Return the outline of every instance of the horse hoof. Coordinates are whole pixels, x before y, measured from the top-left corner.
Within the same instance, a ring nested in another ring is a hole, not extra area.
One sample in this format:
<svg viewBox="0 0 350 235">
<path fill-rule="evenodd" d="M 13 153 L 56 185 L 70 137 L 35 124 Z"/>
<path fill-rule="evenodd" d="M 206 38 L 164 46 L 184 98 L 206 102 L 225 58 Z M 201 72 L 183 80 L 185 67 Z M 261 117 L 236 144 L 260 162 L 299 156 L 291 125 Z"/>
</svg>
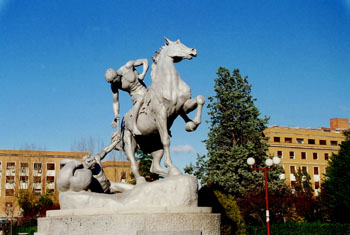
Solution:
<svg viewBox="0 0 350 235">
<path fill-rule="evenodd" d="M 185 126 L 186 131 L 191 132 L 196 130 L 197 126 L 194 122 L 191 121 L 186 123 L 186 128 Z"/>
<path fill-rule="evenodd" d="M 136 180 L 136 184 L 141 184 L 146 182 L 145 178 L 141 176 L 139 177 L 137 177 Z"/>
<path fill-rule="evenodd" d="M 205 98 L 202 96 L 200 94 L 197 98 L 197 104 L 200 105 L 204 105 L 205 101 Z"/>
</svg>

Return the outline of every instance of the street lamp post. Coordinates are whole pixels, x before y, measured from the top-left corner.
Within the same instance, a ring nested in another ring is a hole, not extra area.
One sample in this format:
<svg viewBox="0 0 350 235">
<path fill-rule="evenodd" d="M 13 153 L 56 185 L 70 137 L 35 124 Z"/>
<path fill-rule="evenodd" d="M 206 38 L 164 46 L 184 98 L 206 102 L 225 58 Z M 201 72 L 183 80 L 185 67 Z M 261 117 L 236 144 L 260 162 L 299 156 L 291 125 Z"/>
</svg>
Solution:
<svg viewBox="0 0 350 235">
<path fill-rule="evenodd" d="M 266 159 L 265 163 L 267 167 L 261 168 L 253 168 L 253 166 L 255 163 L 255 159 L 251 157 L 247 159 L 247 164 L 252 167 L 253 170 L 262 171 L 264 171 L 265 183 L 265 189 L 266 207 L 266 218 L 267 230 L 267 234 L 270 235 L 270 224 L 269 213 L 268 194 L 268 185 L 267 172 L 273 164 L 278 165 L 280 162 L 280 158 L 278 157 L 273 157 L 273 159 L 267 158 L 269 159 Z"/>
</svg>

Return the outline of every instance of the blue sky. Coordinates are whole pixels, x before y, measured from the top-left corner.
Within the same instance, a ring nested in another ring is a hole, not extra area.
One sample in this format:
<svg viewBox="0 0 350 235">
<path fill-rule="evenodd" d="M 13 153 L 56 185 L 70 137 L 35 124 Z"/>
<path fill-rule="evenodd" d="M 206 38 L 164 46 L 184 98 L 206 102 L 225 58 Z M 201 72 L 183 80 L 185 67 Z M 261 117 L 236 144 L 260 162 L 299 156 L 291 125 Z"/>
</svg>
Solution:
<svg viewBox="0 0 350 235">
<path fill-rule="evenodd" d="M 270 125 L 309 127 L 329 126 L 329 119 L 334 117 L 349 118 L 350 110 L 349 90 L 350 86 L 350 0 L 323 1 L 306 0 L 254 1 L 245 0 L 217 1 L 202 0 L 188 1 L 147 0 L 123 1 L 34 1 L 0 0 L 0 149 L 12 149 L 27 145 L 44 146 L 47 150 L 68 151 L 75 140 L 91 136 L 107 144 L 113 131 L 110 125 L 113 118 L 112 97 L 109 84 L 104 80 L 104 71 L 111 66 L 116 69 L 129 60 L 147 58 L 150 62 L 155 51 L 164 44 L 163 36 L 173 40 L 180 39 L 185 45 L 198 49 L 198 58 L 176 64 L 181 77 L 191 86 L 193 96 L 201 94 L 207 97 L 213 95 L 214 78 L 219 65 L 230 69 L 239 68 L 242 75 L 248 75 L 249 81 L 253 86 L 252 91 L 262 115 L 270 116 Z M 196 153 L 206 154 L 205 146 L 201 141 L 207 138 L 208 126 L 204 121 L 195 133 L 184 132 L 184 122 L 179 118 L 172 128 L 173 137 L 171 141 L 173 162 L 181 168 L 195 160 Z M 125 113 L 131 106 L 130 98 L 125 92 L 121 97 L 121 112 Z M 150 70 L 144 80 L 150 86 Z M 204 120 L 208 120 L 207 109 L 204 109 Z"/>
</svg>

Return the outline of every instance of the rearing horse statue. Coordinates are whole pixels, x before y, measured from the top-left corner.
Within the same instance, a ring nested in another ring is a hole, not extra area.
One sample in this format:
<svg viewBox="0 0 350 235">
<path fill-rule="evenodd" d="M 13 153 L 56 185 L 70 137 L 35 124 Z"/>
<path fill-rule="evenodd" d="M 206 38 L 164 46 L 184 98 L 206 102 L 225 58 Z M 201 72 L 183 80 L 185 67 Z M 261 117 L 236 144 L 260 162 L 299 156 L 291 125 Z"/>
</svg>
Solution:
<svg viewBox="0 0 350 235">
<path fill-rule="evenodd" d="M 200 95 L 195 98 L 191 98 L 191 93 L 190 88 L 181 78 L 174 64 L 185 59 L 191 59 L 197 55 L 196 49 L 187 47 L 178 40 L 174 42 L 165 38 L 166 43 L 155 55 L 151 73 L 152 83 L 144 95 L 143 102 L 137 117 L 136 124 L 142 135 L 133 135 L 130 125 L 130 112 L 125 115 L 122 125 L 123 133 L 122 137 L 123 141 L 123 149 L 131 164 L 132 171 L 136 179 L 137 184 L 146 181 L 140 176 L 137 163 L 135 159 L 135 151 L 138 146 L 144 153 L 151 153 L 153 159 L 150 172 L 165 176 L 178 175 L 183 174 L 172 163 L 170 155 L 170 128 L 179 114 L 186 121 L 185 131 L 194 131 L 201 122 L 201 115 L 203 106 L 205 101 L 204 97 Z M 197 113 L 192 121 L 187 114 L 197 108 Z M 164 164 L 169 170 L 165 169 L 159 164 L 164 154 Z"/>
</svg>

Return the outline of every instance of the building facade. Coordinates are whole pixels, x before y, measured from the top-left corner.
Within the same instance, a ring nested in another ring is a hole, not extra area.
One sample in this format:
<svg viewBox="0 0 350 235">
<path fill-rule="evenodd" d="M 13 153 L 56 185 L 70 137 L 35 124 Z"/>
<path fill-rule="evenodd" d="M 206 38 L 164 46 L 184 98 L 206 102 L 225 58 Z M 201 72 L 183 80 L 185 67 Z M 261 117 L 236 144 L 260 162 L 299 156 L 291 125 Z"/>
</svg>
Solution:
<svg viewBox="0 0 350 235">
<path fill-rule="evenodd" d="M 349 119 L 331 119 L 330 124 L 331 128 L 321 128 L 317 129 L 305 128 L 297 128 L 273 126 L 266 129 L 264 133 L 268 139 L 269 149 L 269 154 L 273 156 L 277 156 L 281 158 L 281 164 L 284 169 L 286 181 L 293 189 L 295 184 L 295 174 L 300 167 L 302 171 L 306 171 L 310 175 L 312 184 L 316 196 L 320 191 L 320 187 L 324 179 L 324 175 L 328 165 L 328 161 L 331 157 L 333 153 L 338 153 L 341 142 L 345 140 L 343 133 L 343 131 L 349 129 Z"/>
<path fill-rule="evenodd" d="M 33 194 L 39 196 L 46 193 L 50 194 L 55 202 L 58 202 L 58 192 L 56 184 L 57 176 L 59 171 L 63 166 L 60 162 L 64 159 L 70 159 L 81 160 L 83 156 L 87 155 L 89 153 L 79 152 L 66 152 L 44 151 L 14 150 L 0 150 L 0 217 L 4 218 L 10 216 L 20 216 L 20 211 L 17 202 L 16 196 L 19 190 L 31 190 Z M 102 165 L 108 179 L 112 181 L 116 181 L 131 182 L 131 171 L 129 162 L 106 161 L 102 163 Z"/>
</svg>

